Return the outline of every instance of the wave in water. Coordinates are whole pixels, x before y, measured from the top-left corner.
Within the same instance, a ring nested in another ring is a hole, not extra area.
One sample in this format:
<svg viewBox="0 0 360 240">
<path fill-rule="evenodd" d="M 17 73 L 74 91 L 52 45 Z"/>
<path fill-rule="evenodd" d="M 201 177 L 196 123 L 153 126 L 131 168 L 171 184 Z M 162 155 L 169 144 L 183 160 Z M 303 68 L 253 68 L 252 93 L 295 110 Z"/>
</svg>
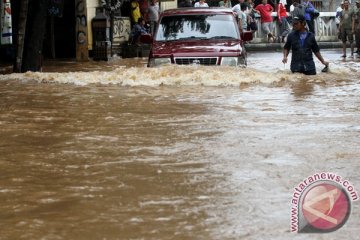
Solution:
<svg viewBox="0 0 360 240">
<path fill-rule="evenodd" d="M 184 66 L 172 65 L 158 68 L 124 67 L 117 68 L 112 71 L 74 72 L 37 72 L 15 73 L 7 75 L 0 75 L 0 80 L 36 81 L 40 83 L 47 83 L 70 84 L 80 85 L 99 84 L 114 84 L 124 86 L 225 86 L 239 86 L 243 84 L 257 84 L 255 83 L 269 84 L 281 82 L 292 82 L 304 79 L 314 82 L 319 82 L 353 80 L 359 78 L 359 70 L 355 69 L 333 68 L 329 73 L 319 73 L 315 76 L 306 76 L 302 74 L 293 74 L 288 70 L 277 70 L 271 73 L 252 68 L 217 67 L 197 66 Z"/>
</svg>

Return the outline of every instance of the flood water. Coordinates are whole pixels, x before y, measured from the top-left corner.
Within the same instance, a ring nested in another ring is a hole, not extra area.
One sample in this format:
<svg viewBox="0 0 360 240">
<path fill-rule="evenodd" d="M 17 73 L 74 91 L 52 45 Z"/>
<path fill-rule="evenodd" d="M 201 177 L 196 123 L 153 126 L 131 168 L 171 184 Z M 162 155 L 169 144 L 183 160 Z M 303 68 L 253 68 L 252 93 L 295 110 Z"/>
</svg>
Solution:
<svg viewBox="0 0 360 240">
<path fill-rule="evenodd" d="M 146 59 L 115 60 L 97 63 L 47 62 L 42 73 L 0 75 L 0 239 L 358 239 L 360 219 L 359 202 L 354 202 L 349 220 L 343 227 L 332 233 L 311 235 L 290 233 L 290 202 L 295 186 L 306 177 L 317 172 L 334 172 L 349 180 L 360 191 L 360 59 L 340 60 L 341 50 L 326 50 L 321 53 L 330 61 L 330 73 L 321 73 L 321 64 L 316 60 L 319 75 L 309 76 L 289 73 L 289 64 L 283 66 L 281 53 L 249 53 L 249 68 L 189 67 L 173 66 L 151 69 L 144 67 Z"/>
</svg>

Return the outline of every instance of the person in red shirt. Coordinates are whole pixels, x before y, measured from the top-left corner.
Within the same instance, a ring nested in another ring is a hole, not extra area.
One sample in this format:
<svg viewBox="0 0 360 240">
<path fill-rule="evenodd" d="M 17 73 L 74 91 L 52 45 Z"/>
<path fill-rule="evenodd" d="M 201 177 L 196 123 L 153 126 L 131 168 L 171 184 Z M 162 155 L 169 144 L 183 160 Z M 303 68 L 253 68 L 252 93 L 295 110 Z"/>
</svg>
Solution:
<svg viewBox="0 0 360 240">
<path fill-rule="evenodd" d="M 277 5 L 277 16 L 279 27 L 280 27 L 279 38 L 281 38 L 281 42 L 284 42 L 285 37 L 286 37 L 290 30 L 289 25 L 287 19 L 287 13 L 285 5 L 287 4 L 287 1 L 285 0 L 280 0 L 278 4 Z"/>
<path fill-rule="evenodd" d="M 273 19 L 271 15 L 271 14 L 274 10 L 274 9 L 271 5 L 267 3 L 267 0 L 262 0 L 262 3 L 256 6 L 255 9 L 260 15 L 261 19 L 261 23 L 262 29 L 267 36 L 269 42 L 273 42 L 274 41 L 273 30 Z"/>
</svg>

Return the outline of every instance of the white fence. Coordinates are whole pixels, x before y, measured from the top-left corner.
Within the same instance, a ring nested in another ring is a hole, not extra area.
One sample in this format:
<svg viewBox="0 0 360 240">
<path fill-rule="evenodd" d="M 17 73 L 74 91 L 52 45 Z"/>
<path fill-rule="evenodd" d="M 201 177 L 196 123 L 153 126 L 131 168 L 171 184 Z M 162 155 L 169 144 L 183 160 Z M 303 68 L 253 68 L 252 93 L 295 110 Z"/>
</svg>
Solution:
<svg viewBox="0 0 360 240">
<path fill-rule="evenodd" d="M 317 41 L 332 42 L 336 42 L 338 41 L 337 36 L 337 27 L 335 21 L 335 12 L 321 12 L 318 18 L 315 19 L 315 33 Z M 258 26 L 258 30 L 255 32 L 254 37 L 253 43 L 256 43 L 267 42 L 267 37 L 263 32 L 261 28 L 260 18 L 256 18 L 256 19 Z M 275 36 L 279 36 L 279 30 L 280 30 L 277 19 L 276 13 L 273 13 L 273 17 L 274 21 L 273 21 L 275 33 Z M 290 25 L 290 30 L 292 27 L 290 23 Z"/>
</svg>

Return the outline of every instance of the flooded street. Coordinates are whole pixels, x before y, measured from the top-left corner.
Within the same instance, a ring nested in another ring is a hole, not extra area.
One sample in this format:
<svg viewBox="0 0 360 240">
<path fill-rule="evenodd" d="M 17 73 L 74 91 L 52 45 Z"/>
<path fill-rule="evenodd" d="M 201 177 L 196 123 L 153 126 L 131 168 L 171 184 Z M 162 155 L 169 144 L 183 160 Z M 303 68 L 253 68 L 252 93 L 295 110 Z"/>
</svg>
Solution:
<svg viewBox="0 0 360 240">
<path fill-rule="evenodd" d="M 340 59 L 340 50 L 322 50 L 323 57 L 330 61 L 330 73 L 321 73 L 321 64 L 316 60 L 318 75 L 310 76 L 290 73 L 289 66 L 281 63 L 283 53 L 248 53 L 249 68 L 185 67 L 173 66 L 151 69 L 144 67 L 146 59 L 118 59 L 108 63 L 46 63 L 43 73 L 0 75 L 0 239 L 342 239 L 357 239 L 359 234 L 360 214 L 359 202 L 354 202 L 349 220 L 337 231 L 325 234 L 296 234 L 290 232 L 290 218 L 291 200 L 295 186 L 306 177 L 318 172 L 334 172 L 349 180 L 360 192 L 360 59 Z"/>
</svg>

